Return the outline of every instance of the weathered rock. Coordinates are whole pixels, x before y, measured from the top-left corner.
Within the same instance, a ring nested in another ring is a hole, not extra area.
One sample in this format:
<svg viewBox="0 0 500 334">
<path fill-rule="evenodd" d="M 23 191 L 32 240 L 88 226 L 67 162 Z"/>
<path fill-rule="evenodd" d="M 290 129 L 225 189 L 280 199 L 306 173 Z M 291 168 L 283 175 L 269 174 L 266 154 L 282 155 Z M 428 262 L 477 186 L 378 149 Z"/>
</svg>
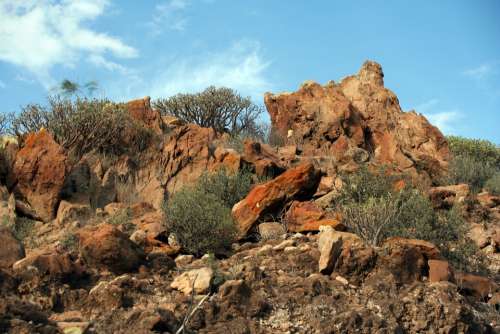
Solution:
<svg viewBox="0 0 500 334">
<path fill-rule="evenodd" d="M 171 285 L 171 287 L 180 291 L 187 295 L 191 294 L 192 290 L 197 294 L 202 294 L 208 292 L 209 288 L 210 288 L 213 275 L 212 269 L 207 267 L 203 267 L 205 268 L 196 269 L 185 272 L 175 278 Z"/>
<path fill-rule="evenodd" d="M 144 259 L 144 254 L 140 247 L 130 241 L 126 234 L 120 231 L 114 226 L 107 224 L 103 224 L 96 226 L 91 226 L 84 229 L 80 230 L 79 235 L 80 240 L 79 247 L 82 255 L 87 263 L 92 266 L 102 267 L 106 268 L 115 273 L 122 273 L 132 271 L 138 268 Z"/>
<path fill-rule="evenodd" d="M 71 258 L 68 253 L 60 253 L 53 249 L 46 249 L 44 250 L 38 250 L 31 253 L 25 258 L 14 263 L 13 268 L 15 271 L 21 273 L 31 267 L 37 268 L 39 276 L 43 276 L 47 275 L 55 279 L 61 279 L 76 278 L 80 276 L 85 272 L 85 268 L 81 264 L 74 261 Z"/>
<path fill-rule="evenodd" d="M 423 116 L 413 112 L 404 113 L 401 109 L 397 97 L 383 86 L 383 73 L 380 65 L 367 60 L 363 65 L 358 74 L 344 79 L 338 84 L 331 82 L 324 86 L 311 82 L 304 83 L 298 91 L 293 93 L 275 94 L 265 93 L 265 104 L 271 117 L 272 125 L 276 132 L 290 144 L 298 144 L 301 148 L 304 156 L 321 157 L 327 156 L 337 164 L 340 169 L 351 169 L 350 165 L 370 160 L 380 164 L 395 164 L 398 170 L 413 173 L 423 173 L 425 177 L 441 175 L 447 167 L 449 152 L 446 140 L 439 130 L 430 124 Z"/>
<path fill-rule="evenodd" d="M 273 177 L 278 175 L 282 173 L 285 169 L 278 156 L 274 150 L 269 145 L 258 143 L 260 142 L 245 141 L 244 146 L 243 159 L 248 162 L 254 165 L 255 171 L 258 176 L 264 176 Z"/>
<path fill-rule="evenodd" d="M 391 275 L 394 280 L 399 284 L 406 284 L 420 280 L 427 275 L 429 269 L 428 264 L 428 260 L 440 259 L 440 253 L 437 247 L 431 243 L 422 240 L 410 239 L 395 237 L 386 240 L 382 245 L 382 250 L 379 254 L 376 267 L 379 272 L 385 272 Z"/>
<path fill-rule="evenodd" d="M 9 228 L 0 226 L 0 268 L 9 268 L 17 261 L 21 259 L 25 256 L 24 248 L 21 242 L 16 239 L 12 233 Z"/>
<path fill-rule="evenodd" d="M 250 192 L 247 197 L 235 205 L 232 210 L 233 216 L 238 223 L 241 236 L 244 236 L 253 227 L 255 223 L 271 210 L 278 208 L 285 203 L 303 195 L 314 193 L 316 187 L 319 180 L 319 176 L 313 165 L 309 163 L 305 163 L 288 170 L 276 178 L 266 183 L 255 186 Z"/>
<path fill-rule="evenodd" d="M 454 276 L 453 271 L 451 267 L 447 261 L 441 260 L 428 260 L 429 272 L 429 282 L 436 282 L 445 281 L 454 282 Z"/>
<path fill-rule="evenodd" d="M 447 209 L 451 208 L 455 204 L 464 202 L 465 198 L 469 195 L 470 191 L 468 184 L 458 184 L 460 185 L 442 186 L 438 187 L 434 187 L 429 190 L 429 197 L 435 209 Z"/>
<path fill-rule="evenodd" d="M 152 109 L 150 103 L 150 96 L 140 99 L 134 100 L 127 102 L 127 107 L 131 116 L 135 119 L 141 122 L 158 133 L 161 133 L 161 126 L 162 122 L 160 114 L 158 111 Z"/>
<path fill-rule="evenodd" d="M 67 158 L 65 153 L 62 147 L 56 143 L 50 134 L 43 129 L 36 133 L 28 135 L 24 146 L 17 154 L 13 169 L 14 175 L 17 181 L 16 189 L 29 203 L 39 216 L 45 221 L 49 221 L 54 218 L 60 198 L 60 194 L 68 171 Z"/>
<path fill-rule="evenodd" d="M 476 275 L 470 274 L 460 273 L 455 274 L 457 286 L 464 294 L 472 296 L 478 300 L 487 301 L 498 289 L 498 284 L 488 278 Z"/>
<path fill-rule="evenodd" d="M 491 194 L 487 192 L 483 192 L 478 194 L 476 198 L 480 204 L 481 205 L 485 207 L 492 208 L 500 206 L 500 196 L 496 196 Z"/>
<path fill-rule="evenodd" d="M 278 239 L 282 237 L 286 232 L 285 227 L 282 225 L 284 224 L 269 222 L 267 223 L 262 223 L 258 225 L 258 230 L 260 235 L 263 240 L 267 240 Z"/>
<path fill-rule="evenodd" d="M 57 223 L 63 225 L 63 226 L 76 220 L 79 221 L 84 221 L 88 219 L 92 216 L 93 212 L 89 204 L 82 204 L 70 203 L 64 200 L 60 202 L 59 207 L 57 211 Z"/>
<path fill-rule="evenodd" d="M 305 202 L 293 201 L 285 217 L 285 221 L 289 232 L 303 232 L 318 231 L 320 226 L 331 226 L 338 230 L 345 230 L 345 226 L 340 221 L 340 215 L 331 213 L 327 213 L 320 208 L 316 203 L 311 201 Z"/>
<path fill-rule="evenodd" d="M 343 242 L 347 240 L 351 241 L 355 243 L 362 243 L 361 239 L 356 235 L 351 233 L 335 231 L 332 227 L 328 226 L 327 227 L 323 227 L 319 235 L 318 244 L 318 248 L 320 252 L 319 265 L 319 271 L 324 274 L 330 274 L 333 270 L 335 266 L 336 262 L 342 251 Z"/>
</svg>

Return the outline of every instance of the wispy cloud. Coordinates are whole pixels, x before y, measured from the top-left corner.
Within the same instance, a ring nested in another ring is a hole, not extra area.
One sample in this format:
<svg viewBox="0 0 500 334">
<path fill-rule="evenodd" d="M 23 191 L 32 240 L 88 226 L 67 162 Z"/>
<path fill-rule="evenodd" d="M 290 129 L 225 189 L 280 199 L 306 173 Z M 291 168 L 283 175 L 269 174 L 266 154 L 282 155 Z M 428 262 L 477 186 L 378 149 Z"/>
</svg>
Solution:
<svg viewBox="0 0 500 334">
<path fill-rule="evenodd" d="M 428 119 L 430 123 L 438 127 L 443 133 L 447 134 L 451 134 L 456 132 L 458 123 L 464 116 L 458 109 L 444 110 L 439 106 L 440 102 L 438 99 L 434 98 L 417 105 L 414 109 L 418 112 L 422 114 Z"/>
<path fill-rule="evenodd" d="M 86 23 L 94 20 L 103 15 L 109 4 L 109 0 L 83 0 L 75 1 L 31 0 L 22 1 L 12 0 L 3 0 L 0 4 L 0 60 L 19 66 L 34 74 L 38 81 L 48 88 L 54 84 L 51 74 L 51 70 L 55 65 L 74 66 L 84 56 L 100 57 L 105 60 L 111 55 L 118 58 L 128 58 L 135 57 L 139 54 L 136 49 L 128 45 L 118 38 L 86 27 Z"/>
<path fill-rule="evenodd" d="M 154 35 L 158 35 L 164 32 L 165 29 L 180 31 L 185 30 L 188 20 L 185 16 L 184 10 L 190 5 L 190 0 L 170 0 L 159 4 L 155 6 L 152 20 L 149 24 Z"/>
<path fill-rule="evenodd" d="M 494 65 L 489 63 L 486 63 L 482 64 L 477 67 L 473 68 L 463 71 L 463 74 L 474 79 L 480 80 L 489 75 L 494 71 Z"/>
<path fill-rule="evenodd" d="M 89 62 L 98 67 L 100 67 L 113 72 L 118 72 L 122 74 L 131 74 L 129 73 L 133 72 L 124 66 L 115 62 L 108 60 L 102 56 L 100 55 L 94 54 L 89 56 L 88 61 Z"/>
<path fill-rule="evenodd" d="M 262 99 L 263 93 L 271 88 L 271 84 L 264 73 L 271 63 L 263 58 L 259 43 L 250 41 L 240 41 L 225 51 L 209 54 L 204 54 L 197 58 L 180 59 L 172 62 L 168 68 L 152 79 L 152 86 L 148 94 L 154 97 L 160 97 L 170 96 L 182 92 L 194 92 L 202 90 L 210 85 L 230 87 L 236 89 L 243 94 L 248 95 L 255 99 Z"/>
<path fill-rule="evenodd" d="M 6 84 L 1 80 L 0 81 L 0 89 L 6 88 Z"/>
</svg>

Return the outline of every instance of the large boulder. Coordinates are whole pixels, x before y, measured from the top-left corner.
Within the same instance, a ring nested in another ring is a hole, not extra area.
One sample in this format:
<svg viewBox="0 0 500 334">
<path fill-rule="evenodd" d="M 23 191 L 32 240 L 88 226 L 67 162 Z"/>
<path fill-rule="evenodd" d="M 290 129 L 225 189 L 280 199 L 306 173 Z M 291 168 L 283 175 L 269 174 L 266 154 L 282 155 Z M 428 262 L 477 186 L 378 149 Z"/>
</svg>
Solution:
<svg viewBox="0 0 500 334">
<path fill-rule="evenodd" d="M 232 210 L 233 217 L 237 221 L 241 236 L 246 235 L 249 230 L 254 226 L 257 221 L 273 210 L 278 209 L 287 202 L 304 195 L 311 195 L 315 190 L 319 181 L 319 173 L 311 163 L 305 163 L 288 170 L 274 179 L 265 183 L 255 186 L 245 198 L 234 206 Z"/>
<path fill-rule="evenodd" d="M 63 188 L 68 169 L 67 157 L 62 147 L 54 141 L 53 137 L 44 128 L 36 133 L 29 134 L 25 141 L 25 145 L 18 153 L 14 162 L 13 173 L 17 181 L 16 191 L 22 195 L 36 212 L 37 216 L 45 221 L 49 221 L 55 217 L 60 198 L 61 192 Z"/>
<path fill-rule="evenodd" d="M 54 249 L 48 249 L 36 250 L 29 254 L 24 258 L 14 263 L 13 268 L 16 272 L 21 273 L 31 267 L 35 267 L 37 269 L 39 276 L 49 276 L 55 279 L 66 279 L 79 277 L 84 273 L 85 269 L 81 264 L 76 262 L 70 257 L 68 253 L 61 253 Z"/>
<path fill-rule="evenodd" d="M 448 166 L 449 150 L 445 138 L 439 130 L 428 122 L 425 117 L 414 112 L 403 112 L 395 94 L 384 87 L 382 67 L 375 62 L 367 61 L 363 65 L 358 74 L 345 78 L 339 83 L 330 82 L 325 86 L 312 82 L 305 82 L 297 92 L 277 94 L 265 93 L 265 103 L 271 118 L 273 128 L 289 144 L 295 144 L 301 147 L 302 152 L 307 152 L 307 157 L 328 157 L 326 168 L 333 162 L 338 167 L 350 170 L 355 165 L 369 160 L 379 164 L 393 164 L 400 171 L 423 175 L 426 179 L 440 176 Z"/>
<path fill-rule="evenodd" d="M 14 263 L 25 256 L 25 252 L 22 243 L 16 239 L 12 233 L 9 228 L 0 226 L 0 269 L 10 268 Z"/>
<path fill-rule="evenodd" d="M 136 270 L 144 261 L 145 256 L 142 250 L 134 243 L 129 239 L 127 235 L 119 230 L 115 226 L 108 224 L 102 224 L 97 226 L 91 226 L 81 230 L 79 233 L 79 249 L 86 262 L 90 265 L 100 268 L 104 268 L 116 273 L 123 273 Z"/>
<path fill-rule="evenodd" d="M 299 202 L 301 201 L 293 201 L 285 216 L 285 221 L 289 232 L 311 232 L 318 231 L 321 226 L 331 226 L 338 230 L 344 230 L 345 226 L 340 221 L 340 215 L 326 212 L 318 206 L 315 202 L 311 201 Z"/>
</svg>

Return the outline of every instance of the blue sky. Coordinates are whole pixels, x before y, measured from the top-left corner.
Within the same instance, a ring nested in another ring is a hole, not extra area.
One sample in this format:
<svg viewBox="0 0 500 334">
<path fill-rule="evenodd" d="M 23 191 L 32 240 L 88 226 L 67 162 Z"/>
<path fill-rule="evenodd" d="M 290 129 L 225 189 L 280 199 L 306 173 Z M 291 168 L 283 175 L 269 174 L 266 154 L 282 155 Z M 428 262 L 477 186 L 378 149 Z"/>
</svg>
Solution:
<svg viewBox="0 0 500 334">
<path fill-rule="evenodd" d="M 479 1 L 453 0 L 432 1 L 368 0 L 364 1 L 192 0 L 141 1 L 96 0 L 0 0 L 0 98 L 2 111 L 17 111 L 21 105 L 32 102 L 43 102 L 54 86 L 64 78 L 84 83 L 96 79 L 101 86 L 98 93 L 120 101 L 149 95 L 153 97 L 167 96 L 180 92 L 195 92 L 213 84 L 232 87 L 262 103 L 264 92 L 294 91 L 305 79 L 324 83 L 355 73 L 366 59 L 375 60 L 383 66 L 386 86 L 397 94 L 404 110 L 414 109 L 424 114 L 445 133 L 488 139 L 500 145 L 500 0 Z"/>
</svg>

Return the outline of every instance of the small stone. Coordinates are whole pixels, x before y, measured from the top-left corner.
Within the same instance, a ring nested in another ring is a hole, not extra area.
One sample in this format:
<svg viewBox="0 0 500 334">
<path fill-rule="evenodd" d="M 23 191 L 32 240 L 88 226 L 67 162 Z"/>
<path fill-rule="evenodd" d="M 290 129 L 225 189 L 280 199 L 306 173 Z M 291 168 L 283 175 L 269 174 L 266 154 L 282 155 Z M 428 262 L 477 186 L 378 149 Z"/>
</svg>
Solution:
<svg viewBox="0 0 500 334">
<path fill-rule="evenodd" d="M 289 239 L 288 239 L 273 247 L 273 250 L 279 251 L 283 250 L 288 247 L 294 246 L 295 244 L 295 240 Z"/>
<path fill-rule="evenodd" d="M 256 251 L 256 255 L 262 255 L 266 253 L 267 253 L 273 249 L 274 248 L 270 245 L 265 245 L 263 246 Z"/>
<path fill-rule="evenodd" d="M 194 256 L 192 255 L 180 255 L 175 258 L 175 262 L 177 266 L 178 267 L 182 267 L 188 265 L 194 260 Z"/>
<path fill-rule="evenodd" d="M 182 292 L 186 295 L 190 295 L 194 287 L 194 292 L 197 294 L 202 294 L 207 292 L 210 288 L 213 275 L 213 270 L 207 267 L 203 267 L 205 268 L 196 269 L 185 272 L 179 276 L 174 279 L 170 286 L 171 288 L 176 289 Z"/>
</svg>

